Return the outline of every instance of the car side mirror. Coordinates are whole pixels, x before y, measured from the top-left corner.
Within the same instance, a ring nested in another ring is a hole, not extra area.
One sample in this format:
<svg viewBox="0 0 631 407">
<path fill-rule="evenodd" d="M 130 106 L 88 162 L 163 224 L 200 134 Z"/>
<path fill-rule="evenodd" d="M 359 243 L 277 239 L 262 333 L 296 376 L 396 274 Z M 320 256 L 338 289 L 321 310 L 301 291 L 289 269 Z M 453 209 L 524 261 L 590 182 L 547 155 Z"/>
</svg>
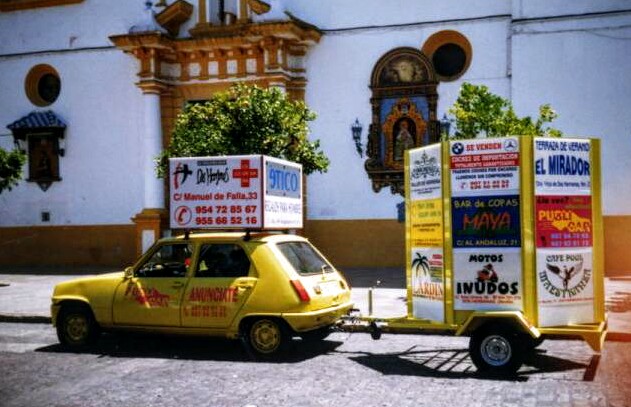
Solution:
<svg viewBox="0 0 631 407">
<path fill-rule="evenodd" d="M 128 279 L 133 277 L 133 267 L 126 267 L 124 271 L 124 276 L 127 280 Z"/>
</svg>

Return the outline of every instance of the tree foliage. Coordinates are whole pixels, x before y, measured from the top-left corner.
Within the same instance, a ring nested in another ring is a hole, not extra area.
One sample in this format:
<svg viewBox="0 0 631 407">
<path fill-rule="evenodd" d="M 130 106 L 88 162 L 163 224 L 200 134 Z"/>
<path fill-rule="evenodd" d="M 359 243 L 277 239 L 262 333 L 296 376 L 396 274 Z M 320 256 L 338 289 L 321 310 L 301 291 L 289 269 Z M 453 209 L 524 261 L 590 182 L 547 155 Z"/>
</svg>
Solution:
<svg viewBox="0 0 631 407">
<path fill-rule="evenodd" d="M 0 193 L 6 190 L 11 190 L 13 186 L 16 186 L 21 178 L 22 174 L 22 168 L 26 160 L 26 156 L 23 152 L 16 150 L 8 152 L 0 147 Z"/>
<path fill-rule="evenodd" d="M 525 135 L 559 137 L 563 136 L 562 131 L 546 126 L 558 116 L 548 103 L 539 107 L 539 116 L 535 121 L 529 116 L 519 118 L 516 114 L 510 101 L 490 92 L 487 86 L 479 86 L 468 83 L 463 83 L 458 99 L 449 110 L 449 114 L 455 116 L 456 133 L 449 138 L 454 139 L 468 139 L 480 136 L 487 137 L 501 137 L 515 135 Z"/>
<path fill-rule="evenodd" d="M 302 164 L 304 173 L 309 174 L 315 171 L 325 172 L 330 162 L 323 152 L 319 150 L 319 141 L 310 141 L 308 137 L 309 131 L 308 122 L 315 119 L 315 114 L 307 108 L 303 102 L 289 100 L 284 93 L 275 88 L 264 89 L 256 86 L 237 84 L 225 92 L 216 93 L 209 101 L 187 105 L 177 119 L 170 144 L 158 159 L 158 176 L 163 177 L 168 171 L 168 158 L 175 157 L 211 156 L 249 154 L 263 154 L 296 162 Z"/>
</svg>

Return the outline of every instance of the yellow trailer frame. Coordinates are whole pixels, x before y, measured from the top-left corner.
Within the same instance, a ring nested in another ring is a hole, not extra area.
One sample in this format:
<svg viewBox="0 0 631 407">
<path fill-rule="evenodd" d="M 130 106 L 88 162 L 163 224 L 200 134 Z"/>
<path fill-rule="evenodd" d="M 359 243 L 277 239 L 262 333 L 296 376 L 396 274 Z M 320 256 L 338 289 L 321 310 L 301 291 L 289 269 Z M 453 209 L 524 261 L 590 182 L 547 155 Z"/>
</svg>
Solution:
<svg viewBox="0 0 631 407">
<path fill-rule="evenodd" d="M 590 139 L 592 223 L 592 237 L 594 313 L 594 323 L 546 327 L 539 327 L 536 262 L 534 201 L 535 197 L 535 183 L 533 155 L 534 138 L 530 136 L 520 136 L 519 172 L 520 176 L 520 209 L 523 309 L 519 311 L 466 311 L 454 309 L 454 263 L 453 250 L 450 163 L 449 142 L 441 142 L 442 220 L 444 264 L 444 323 L 413 317 L 412 264 L 410 225 L 411 200 L 410 195 L 410 150 L 406 151 L 404 164 L 405 168 L 406 247 L 407 315 L 393 318 L 382 318 L 370 315 L 356 318 L 360 321 L 366 322 L 374 333 L 373 338 L 377 339 L 381 332 L 402 333 L 422 333 L 439 332 L 470 336 L 486 324 L 499 322 L 536 340 L 540 338 L 582 338 L 595 352 L 600 352 L 603 346 L 607 327 L 604 298 L 603 220 L 602 215 L 600 141 L 596 139 Z"/>
</svg>

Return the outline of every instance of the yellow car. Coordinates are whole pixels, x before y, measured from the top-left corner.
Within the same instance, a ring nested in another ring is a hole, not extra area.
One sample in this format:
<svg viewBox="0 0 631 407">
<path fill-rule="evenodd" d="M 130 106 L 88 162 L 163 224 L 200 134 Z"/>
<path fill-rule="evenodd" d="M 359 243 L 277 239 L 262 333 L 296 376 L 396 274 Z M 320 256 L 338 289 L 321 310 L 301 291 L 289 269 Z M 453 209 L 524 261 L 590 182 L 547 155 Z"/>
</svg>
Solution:
<svg viewBox="0 0 631 407">
<path fill-rule="evenodd" d="M 69 348 L 82 348 L 96 341 L 101 330 L 128 329 L 241 338 L 259 355 L 271 355 L 286 349 L 293 336 L 300 336 L 304 339 L 324 339 L 338 320 L 352 308 L 349 286 L 340 273 L 305 238 L 287 234 L 255 233 L 203 233 L 160 240 L 133 266 L 124 271 L 64 282 L 55 287 L 52 299 L 51 314 L 61 344 Z"/>
</svg>

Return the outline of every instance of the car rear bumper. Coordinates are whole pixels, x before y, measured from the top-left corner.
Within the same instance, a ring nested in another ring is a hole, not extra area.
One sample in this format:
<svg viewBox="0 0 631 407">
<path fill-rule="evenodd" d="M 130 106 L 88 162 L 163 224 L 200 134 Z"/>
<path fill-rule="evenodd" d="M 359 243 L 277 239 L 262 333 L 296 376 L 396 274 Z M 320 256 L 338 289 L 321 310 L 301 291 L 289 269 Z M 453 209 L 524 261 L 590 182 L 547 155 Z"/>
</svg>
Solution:
<svg viewBox="0 0 631 407">
<path fill-rule="evenodd" d="M 335 324 L 342 316 L 348 314 L 355 304 L 350 301 L 333 307 L 324 308 L 320 310 L 308 312 L 294 313 L 286 313 L 280 314 L 283 318 L 291 327 L 295 332 L 303 332 L 308 331 L 326 326 Z"/>
</svg>

